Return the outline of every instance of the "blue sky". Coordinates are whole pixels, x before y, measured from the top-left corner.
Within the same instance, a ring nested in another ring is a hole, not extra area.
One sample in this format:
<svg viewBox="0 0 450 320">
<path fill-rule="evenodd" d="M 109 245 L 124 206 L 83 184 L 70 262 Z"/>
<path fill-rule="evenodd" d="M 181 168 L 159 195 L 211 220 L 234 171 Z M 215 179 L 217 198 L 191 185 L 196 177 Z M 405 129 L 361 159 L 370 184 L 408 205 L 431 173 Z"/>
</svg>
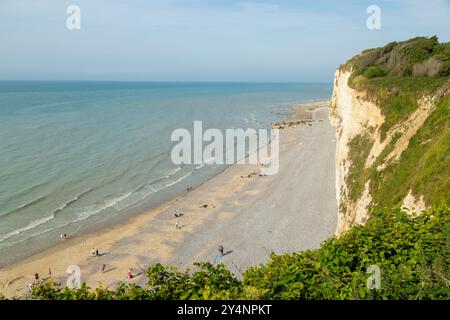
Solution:
<svg viewBox="0 0 450 320">
<path fill-rule="evenodd" d="M 237 81 L 282 81 L 331 82 L 334 71 L 339 65 L 366 48 L 381 46 L 391 41 L 407 39 L 419 35 L 438 35 L 441 41 L 450 41 L 450 0 L 317 0 L 313 1 L 291 0 L 264 1 L 202 0 L 0 0 L 0 79 L 126 80 Z M 73 31 L 66 29 L 66 8 L 73 3 L 81 8 L 81 29 Z M 381 8 L 382 30 L 370 30 L 366 28 L 367 7 L 373 4 Z"/>
</svg>

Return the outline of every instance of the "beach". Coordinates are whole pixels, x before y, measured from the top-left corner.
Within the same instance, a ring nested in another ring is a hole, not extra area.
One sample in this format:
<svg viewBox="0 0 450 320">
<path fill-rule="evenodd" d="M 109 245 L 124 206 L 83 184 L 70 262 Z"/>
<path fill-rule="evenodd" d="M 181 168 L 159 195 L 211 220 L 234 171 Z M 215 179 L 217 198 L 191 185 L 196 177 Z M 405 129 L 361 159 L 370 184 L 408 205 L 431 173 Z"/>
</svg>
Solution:
<svg viewBox="0 0 450 320">
<path fill-rule="evenodd" d="M 26 285 L 33 282 L 34 273 L 38 273 L 44 279 L 49 277 L 49 269 L 53 279 L 64 284 L 67 278 L 66 269 L 72 264 L 80 267 L 82 280 L 92 287 L 103 286 L 111 289 L 119 282 L 134 282 L 144 285 L 146 278 L 142 271 L 149 265 L 156 263 L 174 266 L 184 269 L 192 267 L 193 262 L 209 261 L 214 262 L 219 244 L 223 246 L 225 255 L 220 260 L 238 277 L 247 267 L 266 262 L 271 252 L 278 254 L 316 248 L 325 240 L 334 234 L 337 221 L 337 211 L 335 191 L 335 132 L 328 119 L 327 101 L 294 105 L 294 115 L 285 121 L 302 122 L 291 126 L 286 125 L 280 132 L 280 170 L 275 176 L 258 176 L 260 165 L 233 165 L 189 192 L 156 208 L 132 217 L 127 221 L 114 226 L 84 235 L 68 235 L 68 239 L 51 248 L 0 269 L 0 292 L 9 297 L 16 296 L 22 297 L 27 294 Z M 100 255 L 96 257 L 90 254 L 92 248 L 98 248 Z M 131 280 L 127 279 L 127 272 L 130 268 L 135 276 Z M 174 218 L 175 212 L 184 214 L 179 219 Z M 104 263 L 106 272 L 99 271 Z"/>
</svg>

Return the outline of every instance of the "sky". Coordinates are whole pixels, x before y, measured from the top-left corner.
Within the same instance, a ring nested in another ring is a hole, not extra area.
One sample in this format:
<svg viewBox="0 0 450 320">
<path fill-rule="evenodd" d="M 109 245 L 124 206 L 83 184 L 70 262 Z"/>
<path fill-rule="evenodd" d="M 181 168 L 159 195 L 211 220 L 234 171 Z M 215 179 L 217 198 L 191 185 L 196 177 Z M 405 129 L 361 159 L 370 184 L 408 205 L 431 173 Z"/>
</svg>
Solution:
<svg viewBox="0 0 450 320">
<path fill-rule="evenodd" d="M 0 80 L 114 80 L 137 81 L 252 81 L 285 82 L 331 82 L 336 68 L 363 49 L 382 46 L 392 41 L 404 40 L 417 36 L 438 36 L 442 42 L 450 42 L 450 0 L 281 0 L 112 0 L 0 0 Z M 369 5 L 377 5 L 381 11 L 381 30 L 370 30 L 365 23 L 370 15 L 366 12 Z M 66 11 L 69 5 L 78 5 L 81 11 L 80 30 L 69 30 L 65 24 L 70 15 Z"/>
</svg>

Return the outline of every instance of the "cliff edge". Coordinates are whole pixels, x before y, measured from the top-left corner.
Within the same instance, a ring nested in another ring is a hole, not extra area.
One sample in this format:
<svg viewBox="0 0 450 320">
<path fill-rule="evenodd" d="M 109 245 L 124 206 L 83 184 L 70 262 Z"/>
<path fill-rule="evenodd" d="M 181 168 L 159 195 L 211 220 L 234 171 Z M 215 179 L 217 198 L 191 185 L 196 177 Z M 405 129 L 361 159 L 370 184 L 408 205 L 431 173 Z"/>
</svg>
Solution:
<svg viewBox="0 0 450 320">
<path fill-rule="evenodd" d="M 331 122 L 336 128 L 336 195 L 338 203 L 338 224 L 336 232 L 338 236 L 356 224 L 365 224 L 373 209 L 385 207 L 401 207 L 415 214 L 434 204 L 447 203 L 450 198 L 449 192 L 450 142 L 449 122 L 450 90 L 450 43 L 439 43 L 436 37 L 426 38 L 421 37 L 402 42 L 391 43 L 384 47 L 365 51 L 340 67 L 335 74 L 333 94 L 329 112 Z"/>
</svg>

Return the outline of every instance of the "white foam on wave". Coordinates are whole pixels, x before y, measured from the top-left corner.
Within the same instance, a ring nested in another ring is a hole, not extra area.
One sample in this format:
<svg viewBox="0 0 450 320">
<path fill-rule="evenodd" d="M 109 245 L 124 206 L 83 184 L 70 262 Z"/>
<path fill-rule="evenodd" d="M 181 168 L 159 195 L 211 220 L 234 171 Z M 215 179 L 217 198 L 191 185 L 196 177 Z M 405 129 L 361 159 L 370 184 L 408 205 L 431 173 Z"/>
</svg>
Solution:
<svg viewBox="0 0 450 320">
<path fill-rule="evenodd" d="M 144 199 L 152 194 L 157 192 L 168 186 L 164 186 L 163 188 L 157 188 L 152 183 L 139 187 L 138 189 L 132 192 L 127 193 L 116 198 L 108 201 L 103 205 L 92 206 L 84 208 L 82 213 L 79 216 L 74 222 L 77 222 L 99 213 L 101 211 L 111 207 L 119 211 L 123 210 L 135 204 Z M 164 174 L 153 182 L 161 181 L 169 178 L 173 176 L 177 173 L 182 170 L 179 166 L 169 170 Z"/>
<path fill-rule="evenodd" d="M 108 208 L 117 206 L 122 201 L 128 197 L 133 193 L 129 192 L 118 197 L 105 201 L 103 205 L 95 205 L 83 208 L 78 214 L 78 217 L 74 220 L 67 221 L 66 223 L 60 224 L 52 228 L 36 232 L 28 235 L 28 237 L 25 237 L 11 244 L 12 245 L 22 242 L 31 238 L 37 236 L 53 231 L 56 228 L 62 228 L 76 222 L 79 222 L 99 213 L 104 210 Z M 46 217 L 30 222 L 27 226 L 13 231 L 4 235 L 0 236 L 0 243 L 12 237 L 35 228 L 46 223 L 55 218 L 54 212 L 51 216 Z M 54 211 L 56 212 L 62 210 L 72 203 L 79 199 L 80 196 L 77 196 L 75 200 L 73 200 Z M 86 192 L 82 194 L 86 194 Z"/>
<path fill-rule="evenodd" d="M 215 158 L 211 158 L 205 161 L 201 164 L 195 167 L 195 170 L 199 170 L 200 169 L 206 165 L 209 165 L 213 163 L 214 161 L 215 163 Z"/>
<path fill-rule="evenodd" d="M 174 185 L 179 182 L 183 180 L 192 174 L 192 171 L 187 172 L 187 173 L 176 180 L 169 182 L 165 184 L 160 188 L 155 190 L 155 192 L 157 192 L 167 188 Z"/>
<path fill-rule="evenodd" d="M 12 237 L 34 228 L 45 223 L 55 218 L 53 214 L 49 216 L 39 219 L 30 222 L 27 226 L 17 229 L 6 234 L 0 236 L 0 243 Z"/>
<path fill-rule="evenodd" d="M 81 193 L 71 200 L 65 203 L 54 211 L 54 213 L 55 213 L 59 212 L 63 210 L 67 207 L 68 207 L 79 200 L 80 200 L 80 198 L 92 191 L 95 189 L 93 188 L 91 188 L 86 191 Z"/>
<path fill-rule="evenodd" d="M 79 222 L 84 220 L 108 208 L 116 206 L 122 201 L 132 194 L 131 192 L 122 195 L 118 197 L 108 200 L 102 205 L 95 205 L 83 208 L 80 211 L 77 218 L 55 226 L 53 228 L 49 228 L 30 234 L 26 237 L 24 237 L 8 245 L 11 246 L 23 242 L 34 237 L 42 235 L 48 232 L 53 231 L 58 228 L 63 228 L 73 223 Z M 9 233 L 4 236 L 0 237 L 0 243 L 7 239 L 24 232 L 35 228 L 40 225 L 42 225 L 55 218 L 54 213 L 51 216 L 36 220 L 32 222 L 24 228 L 18 229 Z M 55 211 L 61 210 L 67 206 L 63 205 L 61 208 Z M 4 246 L 0 246 L 0 248 Z"/>
<path fill-rule="evenodd" d="M 65 203 L 55 210 L 53 212 L 50 216 L 45 217 L 35 220 L 31 221 L 27 226 L 17 229 L 8 233 L 4 235 L 0 235 L 0 243 L 14 236 L 16 236 L 46 223 L 55 218 L 55 214 L 63 210 L 67 207 L 73 203 L 77 201 L 84 195 L 88 193 L 94 189 L 92 188 L 80 194 L 73 199 Z M 51 229 L 45 229 L 44 233 L 53 230 Z M 35 233 L 30 236 L 36 235 Z M 36 200 L 32 202 L 38 202 Z M 46 198 L 46 196 L 41 198 Z M 18 241 L 17 243 L 22 241 Z M 31 203 L 26 206 L 31 204 Z M 27 239 L 30 237 L 26 238 Z"/>
<path fill-rule="evenodd" d="M 167 175 L 164 177 L 170 177 L 172 176 L 181 170 L 181 168 L 182 167 L 178 166 L 174 168 L 169 170 Z"/>
<path fill-rule="evenodd" d="M 190 171 L 173 181 L 168 181 L 164 183 L 158 188 L 150 184 L 142 188 L 137 192 L 129 192 L 103 202 L 103 204 L 98 204 L 82 208 L 83 209 L 77 210 L 77 218 L 55 226 L 30 234 L 12 243 L 8 244 L 8 246 L 17 244 L 30 239 L 34 237 L 39 236 L 52 231 L 58 228 L 63 228 L 71 224 L 83 221 L 109 208 L 113 208 L 119 211 L 124 209 L 129 206 L 136 203 L 152 194 L 172 186 L 185 179 L 192 174 L 193 171 Z M 35 220 L 31 222 L 26 226 L 8 233 L 4 235 L 0 235 L 0 243 L 12 237 L 23 233 L 46 223 L 55 218 L 55 213 L 64 209 L 79 199 L 83 195 L 92 190 L 88 190 L 88 191 L 78 196 L 73 200 L 63 205 L 59 208 L 50 216 Z M 168 171 L 162 178 L 168 178 L 173 176 L 181 170 L 179 166 Z M 5 246 L 0 246 L 0 248 Z"/>
<path fill-rule="evenodd" d="M 129 192 L 125 194 L 124 194 L 112 199 L 108 200 L 107 200 L 101 205 L 95 205 L 86 207 L 81 210 L 78 214 L 78 218 L 72 221 L 72 223 L 82 221 L 107 209 L 113 207 L 117 210 L 118 210 L 120 202 L 128 198 L 133 193 Z"/>
</svg>

